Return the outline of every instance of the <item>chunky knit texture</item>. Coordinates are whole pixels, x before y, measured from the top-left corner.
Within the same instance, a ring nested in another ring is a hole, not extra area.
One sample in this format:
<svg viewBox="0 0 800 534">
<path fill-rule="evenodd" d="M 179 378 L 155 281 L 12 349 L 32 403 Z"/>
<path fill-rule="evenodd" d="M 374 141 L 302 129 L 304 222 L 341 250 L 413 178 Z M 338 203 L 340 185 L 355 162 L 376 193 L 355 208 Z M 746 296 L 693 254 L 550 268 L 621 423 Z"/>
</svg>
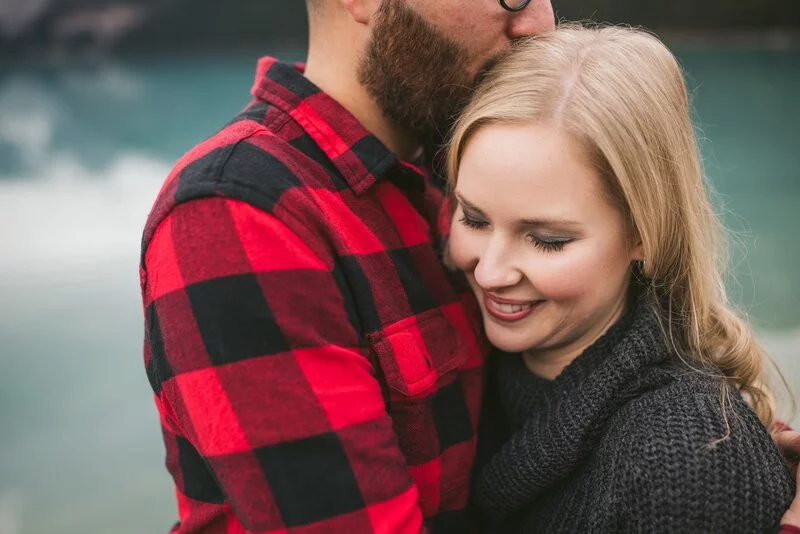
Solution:
<svg viewBox="0 0 800 534">
<path fill-rule="evenodd" d="M 709 370 L 694 369 L 671 354 L 663 340 L 654 311 L 640 303 L 551 382 L 533 376 L 518 355 L 498 354 L 493 360 L 484 419 L 473 499 L 485 519 L 488 532 L 652 532 L 755 533 L 775 531 L 794 494 L 794 483 L 765 427 L 733 386 L 723 413 L 721 380 Z M 498 429 L 506 434 L 498 442 Z"/>
</svg>

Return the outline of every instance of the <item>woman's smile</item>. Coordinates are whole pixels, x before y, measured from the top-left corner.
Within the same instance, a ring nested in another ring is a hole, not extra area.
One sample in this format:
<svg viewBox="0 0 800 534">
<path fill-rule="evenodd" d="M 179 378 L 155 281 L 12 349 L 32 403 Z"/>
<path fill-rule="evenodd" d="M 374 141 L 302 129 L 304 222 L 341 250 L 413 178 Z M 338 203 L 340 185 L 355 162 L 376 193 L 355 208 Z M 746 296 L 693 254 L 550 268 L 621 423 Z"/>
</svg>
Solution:
<svg viewBox="0 0 800 534">
<path fill-rule="evenodd" d="M 531 300 L 525 301 L 505 299 L 496 296 L 488 292 L 483 292 L 483 303 L 487 313 L 490 317 L 504 323 L 511 323 L 519 321 L 529 316 L 545 302 L 544 300 Z"/>
</svg>

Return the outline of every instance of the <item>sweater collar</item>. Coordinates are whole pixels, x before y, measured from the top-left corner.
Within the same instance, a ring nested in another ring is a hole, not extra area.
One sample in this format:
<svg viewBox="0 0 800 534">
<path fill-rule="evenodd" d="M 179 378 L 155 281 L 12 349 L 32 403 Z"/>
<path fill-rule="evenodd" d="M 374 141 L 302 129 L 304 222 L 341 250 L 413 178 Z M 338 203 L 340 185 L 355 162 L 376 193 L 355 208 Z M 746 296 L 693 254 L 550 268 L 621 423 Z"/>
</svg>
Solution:
<svg viewBox="0 0 800 534">
<path fill-rule="evenodd" d="M 479 474 L 475 482 L 474 501 L 490 516 L 501 519 L 523 507 L 570 474 L 592 451 L 608 419 L 628 400 L 662 383 L 662 375 L 642 373 L 645 368 L 658 364 L 667 359 L 668 355 L 655 310 L 640 300 L 611 329 L 575 360 L 552 382 L 532 376 L 518 356 L 510 356 L 498 363 L 496 377 L 503 406 L 514 427 L 514 434 Z"/>
</svg>

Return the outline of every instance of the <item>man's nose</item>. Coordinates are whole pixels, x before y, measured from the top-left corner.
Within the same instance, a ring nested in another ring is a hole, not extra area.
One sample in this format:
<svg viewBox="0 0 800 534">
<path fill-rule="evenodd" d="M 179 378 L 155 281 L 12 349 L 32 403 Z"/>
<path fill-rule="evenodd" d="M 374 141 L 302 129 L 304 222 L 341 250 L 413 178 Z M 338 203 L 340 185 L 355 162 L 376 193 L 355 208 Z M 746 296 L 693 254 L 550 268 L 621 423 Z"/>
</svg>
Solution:
<svg viewBox="0 0 800 534">
<path fill-rule="evenodd" d="M 550 0 L 532 0 L 526 8 L 518 13 L 514 14 L 507 31 L 509 39 L 512 40 L 536 35 L 554 30 L 555 26 L 555 19 L 552 5 Z"/>
</svg>

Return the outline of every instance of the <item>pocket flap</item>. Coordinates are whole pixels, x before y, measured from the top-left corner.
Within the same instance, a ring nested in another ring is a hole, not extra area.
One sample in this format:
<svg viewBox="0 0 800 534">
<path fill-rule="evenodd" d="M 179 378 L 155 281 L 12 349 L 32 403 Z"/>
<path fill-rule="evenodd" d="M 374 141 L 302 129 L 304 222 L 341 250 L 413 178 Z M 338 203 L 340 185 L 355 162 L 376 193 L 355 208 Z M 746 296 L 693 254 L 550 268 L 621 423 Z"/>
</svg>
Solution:
<svg viewBox="0 0 800 534">
<path fill-rule="evenodd" d="M 425 315 L 406 319 L 393 324 L 386 328 L 380 333 L 370 336 L 373 348 L 390 389 L 404 396 L 416 396 L 433 387 L 440 377 L 466 363 L 468 358 L 467 344 L 460 334 L 437 309 Z"/>
</svg>

